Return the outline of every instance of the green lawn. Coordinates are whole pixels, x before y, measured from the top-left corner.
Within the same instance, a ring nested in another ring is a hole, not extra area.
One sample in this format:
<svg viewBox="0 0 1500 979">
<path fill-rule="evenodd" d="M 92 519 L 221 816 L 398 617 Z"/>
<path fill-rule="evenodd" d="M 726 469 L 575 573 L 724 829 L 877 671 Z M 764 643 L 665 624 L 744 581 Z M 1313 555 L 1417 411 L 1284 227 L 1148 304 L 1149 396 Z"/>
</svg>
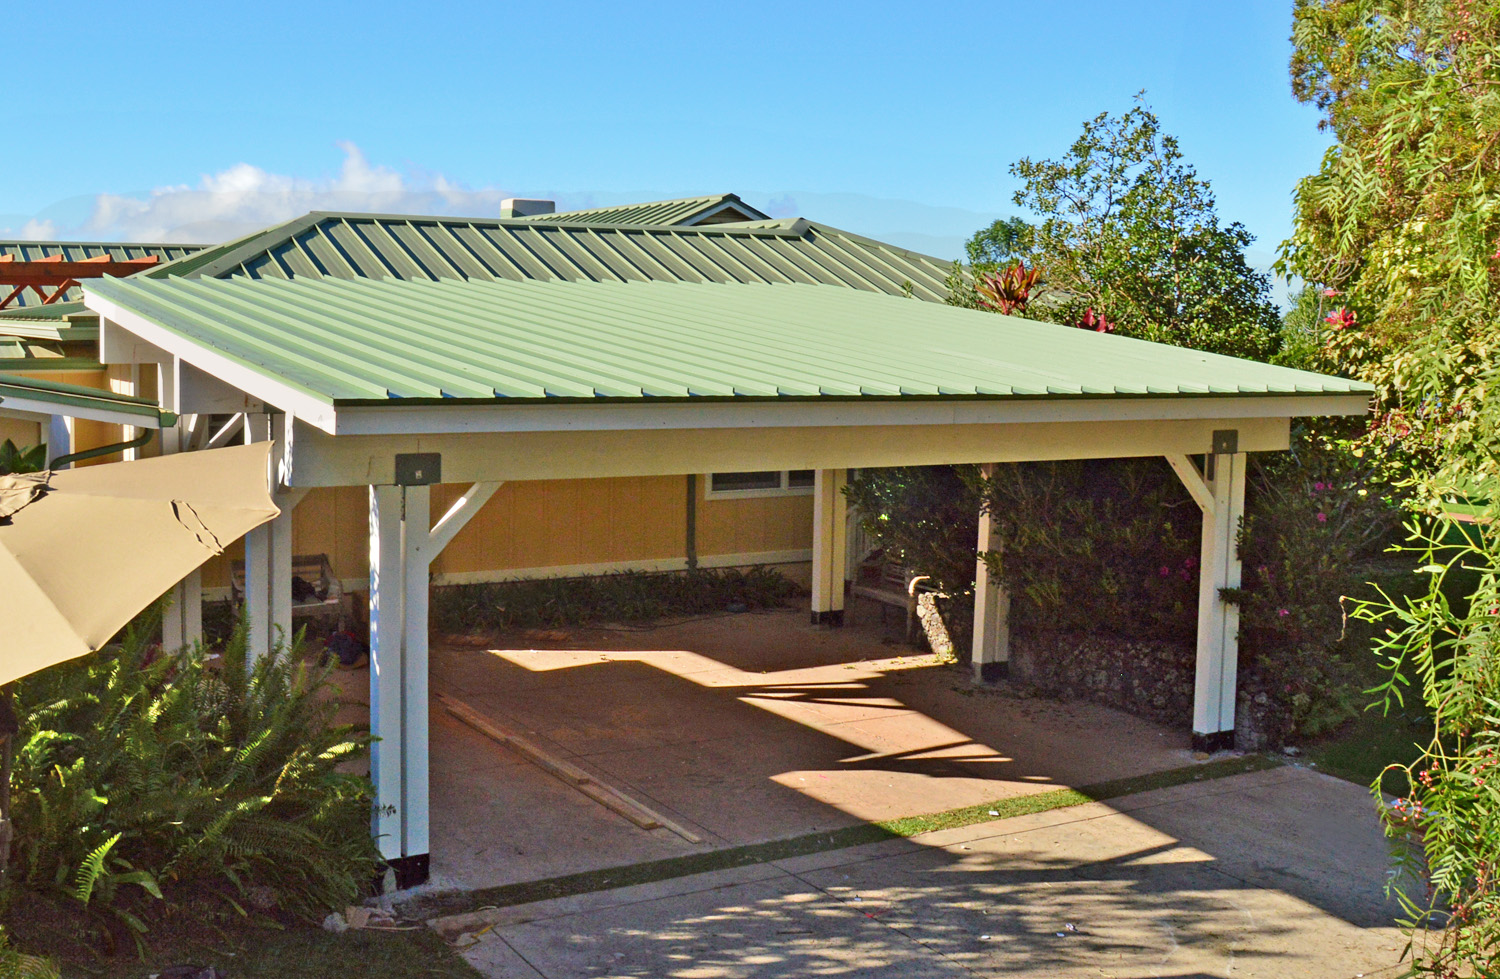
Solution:
<svg viewBox="0 0 1500 979">
<path fill-rule="evenodd" d="M 1394 709 L 1387 715 L 1377 709 L 1366 711 L 1334 734 L 1306 745 L 1306 757 L 1321 771 L 1369 786 L 1387 765 L 1393 763 L 1408 764 L 1421 754 L 1416 742 L 1431 738 L 1431 722 L 1415 711 Z M 1400 796 L 1407 787 L 1399 774 L 1386 775 L 1382 788 L 1389 793 Z"/>
</svg>

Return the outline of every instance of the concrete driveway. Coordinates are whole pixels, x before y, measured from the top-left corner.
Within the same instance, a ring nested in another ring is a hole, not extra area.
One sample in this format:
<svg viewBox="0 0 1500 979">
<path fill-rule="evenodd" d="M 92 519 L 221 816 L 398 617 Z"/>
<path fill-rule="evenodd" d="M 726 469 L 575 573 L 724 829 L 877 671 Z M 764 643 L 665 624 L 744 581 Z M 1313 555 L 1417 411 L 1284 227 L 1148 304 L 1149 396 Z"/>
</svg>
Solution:
<svg viewBox="0 0 1500 979">
<path fill-rule="evenodd" d="M 1023 698 L 1006 689 L 975 689 L 963 668 L 944 666 L 889 639 L 872 607 L 843 630 L 811 627 L 801 611 L 713 617 L 643 629 L 545 631 L 436 643 L 432 655 L 433 689 L 460 698 L 480 715 L 687 828 L 702 840 L 693 844 L 664 829 L 644 831 L 510 750 L 468 729 L 435 704 L 432 711 L 432 890 L 472 890 L 826 831 L 885 819 L 933 813 L 1017 796 L 1194 765 L 1186 731 L 1169 729 L 1098 705 Z"/>
<path fill-rule="evenodd" d="M 1382 893 L 1388 857 L 1368 794 L 1359 787 L 1304 769 L 1286 767 L 917 837 L 502 910 L 465 957 L 486 976 L 508 979 L 583 977 L 947 977 L 951 976 L 1142 977 L 1342 977 L 1395 975 L 1403 936 L 1389 924 L 1398 909 Z"/>
</svg>

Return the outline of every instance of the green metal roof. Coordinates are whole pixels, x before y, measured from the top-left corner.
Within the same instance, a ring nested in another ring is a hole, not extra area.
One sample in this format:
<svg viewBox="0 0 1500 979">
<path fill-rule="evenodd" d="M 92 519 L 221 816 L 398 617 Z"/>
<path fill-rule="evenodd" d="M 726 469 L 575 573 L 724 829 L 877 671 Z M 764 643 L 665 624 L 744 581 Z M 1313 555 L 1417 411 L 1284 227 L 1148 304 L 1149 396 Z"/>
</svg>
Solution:
<svg viewBox="0 0 1500 979">
<path fill-rule="evenodd" d="M 308 278 L 495 281 L 514 280 L 719 282 L 820 284 L 945 301 L 951 263 L 800 219 L 757 221 L 747 225 L 669 226 L 583 225 L 555 219 L 487 219 L 315 212 L 138 275 L 151 278 L 175 276 L 287 279 Z"/>
<path fill-rule="evenodd" d="M 0 241 L 0 256 L 13 255 L 17 261 L 31 261 L 58 256 L 67 261 L 75 261 L 107 255 L 118 260 L 156 256 L 164 263 L 179 259 L 202 249 L 202 245 L 188 244 L 38 241 Z M 18 297 L 7 310 L 22 306 L 42 310 L 41 299 L 28 289 Z M 81 299 L 82 294 L 77 288 L 68 290 L 63 299 L 74 301 Z"/>
<path fill-rule="evenodd" d="M 957 397 L 966 398 L 1309 394 L 1366 393 L 1373 389 L 1356 382 L 1165 345 L 863 291 L 803 286 L 541 281 L 282 281 L 137 278 L 92 280 L 86 287 L 90 306 L 107 315 L 133 314 L 162 330 L 327 405 L 409 403 L 422 400 Z"/>
<path fill-rule="evenodd" d="M 767 219 L 768 215 L 746 204 L 734 193 L 569 211 L 545 215 L 532 215 L 520 220 L 616 225 L 637 225 L 690 226 L 714 223 L 753 221 Z"/>
<path fill-rule="evenodd" d="M 160 423 L 162 413 L 155 401 L 123 395 L 88 387 L 0 373 L 0 408 L 11 407 L 18 401 L 75 409 L 83 408 L 106 411 L 152 421 L 152 428 Z M 67 414 L 67 409 L 58 413 Z"/>
</svg>

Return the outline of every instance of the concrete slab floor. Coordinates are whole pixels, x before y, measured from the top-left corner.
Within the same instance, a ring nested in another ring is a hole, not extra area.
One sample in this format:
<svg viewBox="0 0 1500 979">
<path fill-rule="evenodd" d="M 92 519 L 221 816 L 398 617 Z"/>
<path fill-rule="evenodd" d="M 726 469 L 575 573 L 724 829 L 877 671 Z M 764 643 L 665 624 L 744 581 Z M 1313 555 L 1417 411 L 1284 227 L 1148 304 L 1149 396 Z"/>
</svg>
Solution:
<svg viewBox="0 0 1500 979">
<path fill-rule="evenodd" d="M 1033 975 L 1069 979 L 1104 977 L 1340 977 L 1396 975 L 1403 935 L 1389 924 L 1399 908 L 1382 894 L 1387 860 L 1370 797 L 1358 787 L 1304 769 L 1282 768 L 900 840 L 506 909 L 464 958 L 492 979 L 560 979 L 564 977 L 920 977 Z"/>
<path fill-rule="evenodd" d="M 644 831 L 456 722 L 435 704 L 432 710 L 432 889 L 482 888 L 828 830 L 868 821 L 937 812 L 1013 796 L 1191 765 L 1187 735 L 1096 705 L 1025 699 L 1001 689 L 974 688 L 967 672 L 894 642 L 869 613 L 842 630 L 810 626 L 803 611 L 709 617 L 656 628 L 551 630 L 477 639 L 433 641 L 432 690 L 452 693 L 508 729 L 680 823 L 705 839 L 696 846 L 667 830 Z"/>
</svg>

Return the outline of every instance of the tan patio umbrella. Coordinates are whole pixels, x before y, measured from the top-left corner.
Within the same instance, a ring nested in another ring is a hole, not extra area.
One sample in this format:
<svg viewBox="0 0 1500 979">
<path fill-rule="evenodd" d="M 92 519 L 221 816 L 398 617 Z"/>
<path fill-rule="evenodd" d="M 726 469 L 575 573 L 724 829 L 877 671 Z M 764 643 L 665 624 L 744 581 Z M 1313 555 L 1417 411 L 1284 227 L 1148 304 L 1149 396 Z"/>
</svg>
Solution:
<svg viewBox="0 0 1500 979">
<path fill-rule="evenodd" d="M 270 442 L 50 473 L 0 477 L 0 681 L 1 685 L 46 667 L 97 650 L 143 609 L 230 543 L 280 513 L 269 495 L 267 478 Z"/>
</svg>

